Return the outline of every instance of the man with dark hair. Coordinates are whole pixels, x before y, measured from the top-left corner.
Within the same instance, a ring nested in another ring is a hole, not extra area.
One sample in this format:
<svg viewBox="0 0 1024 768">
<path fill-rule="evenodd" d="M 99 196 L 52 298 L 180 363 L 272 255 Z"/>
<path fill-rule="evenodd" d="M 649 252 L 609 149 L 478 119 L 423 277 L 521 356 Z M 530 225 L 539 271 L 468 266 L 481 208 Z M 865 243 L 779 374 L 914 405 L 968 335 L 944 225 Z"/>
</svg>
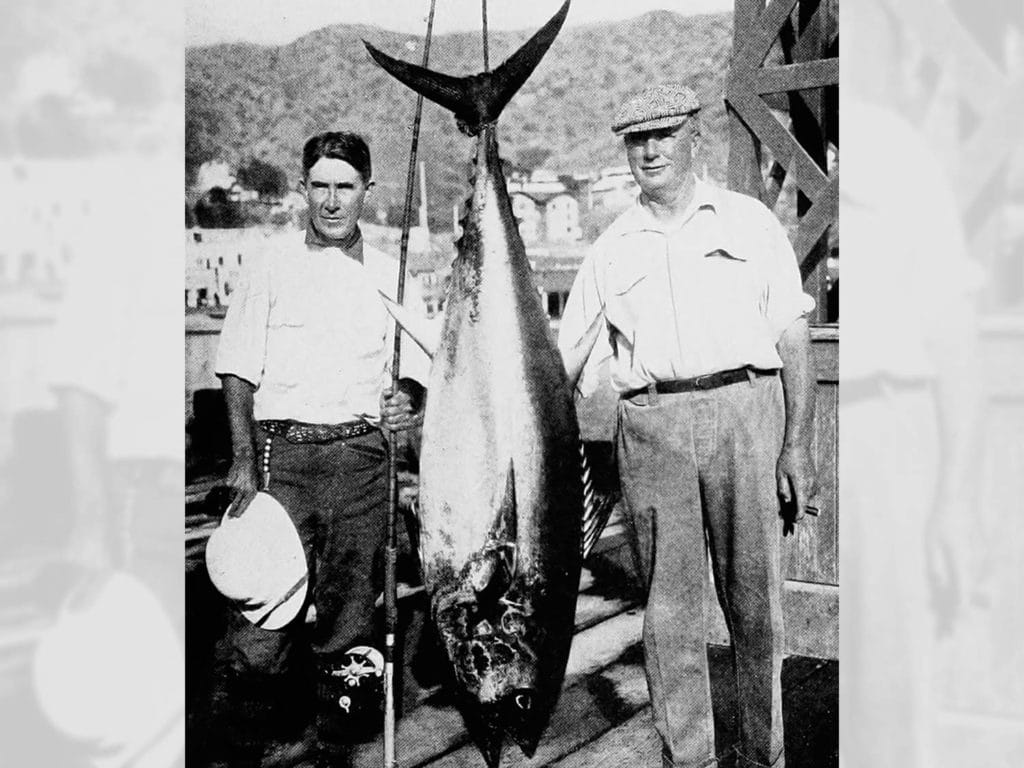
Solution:
<svg viewBox="0 0 1024 768">
<path fill-rule="evenodd" d="M 578 273 L 561 322 L 559 345 L 571 350 L 602 311 L 611 332 L 591 356 L 580 387 L 584 395 L 595 389 L 596 365 L 610 357 L 611 384 L 619 394 L 616 447 L 626 509 L 648 591 L 644 630 L 647 677 L 666 767 L 695 768 L 717 764 L 706 650 L 708 618 L 705 611 L 709 554 L 735 657 L 742 767 L 784 765 L 780 675 L 783 653 L 780 562 L 780 499 L 793 505 L 794 520 L 809 507 L 815 485 L 810 450 L 814 377 L 808 362 L 809 338 L 806 316 L 814 302 L 803 293 L 795 256 L 783 227 L 760 201 L 709 185 L 692 173 L 700 137 L 697 94 L 682 85 L 659 85 L 638 93 L 619 109 L 611 127 L 624 138 L 626 158 L 642 194 L 597 240 Z"/>
<path fill-rule="evenodd" d="M 310 210 L 304 238 L 250 266 L 246 284 L 234 295 L 222 331 L 215 370 L 221 378 L 229 416 L 234 457 L 226 482 L 235 494 L 228 515 L 241 517 L 258 491 L 267 491 L 285 507 L 297 528 L 306 553 L 315 621 L 308 635 L 317 666 L 317 764 L 345 765 L 349 749 L 338 734 L 339 706 L 329 681 L 352 647 L 372 643 L 374 603 L 382 584 L 372 564 L 383 539 L 387 487 L 384 430 L 406 430 L 420 423 L 423 387 L 412 378 L 402 378 L 399 392 L 389 393 L 393 326 L 377 292 L 394 295 L 398 276 L 397 260 L 364 244 L 358 222 L 366 195 L 372 187 L 370 153 L 364 139 L 352 133 L 332 132 L 313 136 L 304 147 L 302 187 Z M 257 765 L 266 742 L 273 740 L 272 726 L 284 722 L 280 714 L 296 710 L 294 699 L 274 713 L 268 705 L 282 695 L 295 639 L 303 635 L 305 610 L 280 631 L 262 630 L 235 612 L 216 656 L 225 717 L 235 714 L 235 727 L 223 730 L 220 764 Z M 426 361 L 414 344 L 406 344 L 403 368 L 425 382 Z M 418 307 L 414 289 L 405 301 Z M 250 716 L 258 711 L 270 716 L 261 721 Z"/>
</svg>

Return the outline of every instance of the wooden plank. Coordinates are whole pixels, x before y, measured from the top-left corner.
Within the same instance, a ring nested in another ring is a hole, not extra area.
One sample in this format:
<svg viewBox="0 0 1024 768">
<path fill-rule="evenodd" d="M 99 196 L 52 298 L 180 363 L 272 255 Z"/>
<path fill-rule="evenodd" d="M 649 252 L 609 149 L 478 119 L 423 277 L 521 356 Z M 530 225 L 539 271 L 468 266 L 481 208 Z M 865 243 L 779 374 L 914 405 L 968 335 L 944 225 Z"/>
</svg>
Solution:
<svg viewBox="0 0 1024 768">
<path fill-rule="evenodd" d="M 816 163 L 787 130 L 781 125 L 761 98 L 747 89 L 731 85 L 726 97 L 739 116 L 760 141 L 770 147 L 777 161 L 788 167 L 795 166 L 798 186 L 811 198 L 815 199 L 826 189 L 829 179 Z"/>
<path fill-rule="evenodd" d="M 758 94 L 775 93 L 820 87 L 837 84 L 839 75 L 839 59 L 822 59 L 799 63 L 760 68 L 754 75 L 754 89 Z"/>
<path fill-rule="evenodd" d="M 609 731 L 596 740 L 552 765 L 558 768 L 622 768 L 622 766 L 655 766 L 661 763 L 661 747 L 660 740 L 654 728 L 649 707 L 645 708 L 621 725 Z"/>
<path fill-rule="evenodd" d="M 824 659 L 838 659 L 839 645 L 839 589 L 835 586 L 794 581 L 785 581 L 783 591 L 783 608 L 786 631 L 785 653 L 790 656 L 803 656 Z M 725 646 L 730 644 L 728 631 L 720 608 L 713 590 L 709 590 L 706 598 L 708 615 L 710 619 L 708 643 Z"/>
<path fill-rule="evenodd" d="M 828 227 L 838 219 L 838 207 L 839 179 L 838 175 L 834 175 L 828 182 L 827 186 L 819 194 L 811 207 L 801 219 L 794 245 L 794 249 L 802 267 L 807 256 L 818 242 Z"/>
<path fill-rule="evenodd" d="M 759 160 L 759 146 L 756 139 L 726 99 L 729 123 L 728 185 L 730 189 L 762 199 L 763 194 Z M 737 59 L 737 52 L 742 41 L 747 40 L 753 33 L 756 20 L 763 6 L 761 0 L 736 0 L 734 10 L 733 55 L 729 70 L 729 80 L 749 78 L 749 71 L 744 71 L 744 65 Z"/>
<path fill-rule="evenodd" d="M 540 768 L 575 753 L 628 718 L 643 710 L 648 705 L 649 697 L 642 664 L 642 652 L 635 646 L 623 661 L 607 667 L 564 689 L 545 734 L 534 756 L 528 759 L 512 744 L 506 745 L 501 764 L 506 768 Z M 467 744 L 459 749 L 426 764 L 436 768 L 478 768 L 483 762 L 475 745 Z"/>
<path fill-rule="evenodd" d="M 839 328 L 837 323 L 822 323 L 820 324 L 812 324 L 810 328 L 811 340 L 811 355 L 819 386 L 825 384 L 839 384 L 839 361 L 840 357 L 839 344 Z"/>
<path fill-rule="evenodd" d="M 741 71 L 749 71 L 760 67 L 773 43 L 778 36 L 780 29 L 792 11 L 798 0 L 774 0 L 759 14 L 751 35 L 745 39 L 733 59 L 732 66 Z"/>
<path fill-rule="evenodd" d="M 576 635 L 570 654 L 562 697 L 544 747 L 547 752 L 572 749 L 579 743 L 593 738 L 609 726 L 609 717 L 614 714 L 602 708 L 590 676 L 597 674 L 607 682 L 603 693 L 613 689 L 625 707 L 635 711 L 646 704 L 647 694 L 639 655 L 634 648 L 640 640 L 642 613 L 635 611 L 629 614 L 622 614 Z M 441 695 L 410 711 L 398 724 L 397 741 L 401 749 L 399 763 L 410 768 L 425 765 L 448 766 L 457 765 L 478 766 L 483 763 L 476 747 L 469 743 L 460 715 Z M 356 768 L 370 768 L 379 764 L 381 744 L 379 739 L 358 748 L 355 762 Z M 503 765 L 516 765 L 512 753 L 519 751 L 510 749 Z M 557 723 L 564 733 L 559 741 Z"/>
</svg>

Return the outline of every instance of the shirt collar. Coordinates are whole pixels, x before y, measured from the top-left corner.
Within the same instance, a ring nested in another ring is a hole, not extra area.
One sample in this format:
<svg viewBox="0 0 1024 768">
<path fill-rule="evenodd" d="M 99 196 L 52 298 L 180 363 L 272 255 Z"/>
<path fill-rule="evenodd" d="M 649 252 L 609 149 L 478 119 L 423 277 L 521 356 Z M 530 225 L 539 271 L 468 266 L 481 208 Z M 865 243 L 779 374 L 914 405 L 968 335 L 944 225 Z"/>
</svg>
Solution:
<svg viewBox="0 0 1024 768">
<path fill-rule="evenodd" d="M 654 231 L 664 234 L 671 230 L 663 222 L 655 218 L 647 208 L 641 204 L 639 194 L 633 206 L 622 222 L 622 234 L 630 234 L 645 231 Z M 694 176 L 695 180 L 693 198 L 679 224 L 672 226 L 671 229 L 677 229 L 689 222 L 698 211 L 707 210 L 717 214 L 719 206 L 717 190 L 714 186 Z"/>
<path fill-rule="evenodd" d="M 325 237 L 309 222 L 306 227 L 305 244 L 310 251 L 319 251 L 330 248 L 336 248 L 349 257 L 361 264 L 364 263 L 364 241 L 358 225 L 349 241 L 344 242 L 332 240 Z"/>
<path fill-rule="evenodd" d="M 654 217 L 648 209 L 641 204 L 638 196 L 633 206 L 621 220 L 620 234 L 626 235 L 644 232 L 655 232 L 665 235 L 678 231 L 691 222 L 697 213 L 703 211 L 711 212 L 712 216 L 701 223 L 699 238 L 703 241 L 699 246 L 706 256 L 723 255 L 741 261 L 747 260 L 741 249 L 736 247 L 731 233 L 727 231 L 723 221 L 719 215 L 723 204 L 718 187 L 695 177 L 694 196 L 680 222 L 670 228 Z"/>
</svg>

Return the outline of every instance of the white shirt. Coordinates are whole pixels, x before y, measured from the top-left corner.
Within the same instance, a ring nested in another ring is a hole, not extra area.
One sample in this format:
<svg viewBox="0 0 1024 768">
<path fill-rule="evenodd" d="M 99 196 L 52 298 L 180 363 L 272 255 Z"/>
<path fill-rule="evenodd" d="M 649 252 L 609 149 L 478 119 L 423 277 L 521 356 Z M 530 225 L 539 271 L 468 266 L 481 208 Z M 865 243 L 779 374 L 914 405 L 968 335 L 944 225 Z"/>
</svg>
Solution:
<svg viewBox="0 0 1024 768">
<path fill-rule="evenodd" d="M 364 245 L 362 265 L 338 248 L 307 245 L 301 231 L 288 247 L 251 262 L 245 283 L 232 299 L 221 334 L 215 370 L 218 375 L 233 374 L 254 384 L 254 419 L 290 419 L 311 423 L 335 424 L 367 416 L 379 417 L 379 396 L 389 384 L 394 325 L 377 291 L 393 297 L 397 289 L 398 259 Z M 426 383 L 430 360 L 408 336 L 403 336 L 402 375 Z M 422 305 L 416 283 L 407 278 L 405 304 L 419 311 Z"/>
<path fill-rule="evenodd" d="M 697 179 L 691 205 L 679 224 L 665 225 L 638 202 L 621 214 L 592 246 L 576 278 L 560 326 L 559 345 L 563 352 L 575 345 L 602 307 L 614 332 L 602 335 L 591 355 L 579 385 L 585 396 L 597 387 L 597 368 L 610 356 L 611 383 L 617 392 L 638 388 L 657 381 L 692 377 L 747 366 L 769 369 L 782 367 L 775 345 L 786 327 L 813 308 L 814 300 L 803 292 L 795 255 L 785 231 L 770 210 L 754 198 L 717 188 Z"/>
</svg>

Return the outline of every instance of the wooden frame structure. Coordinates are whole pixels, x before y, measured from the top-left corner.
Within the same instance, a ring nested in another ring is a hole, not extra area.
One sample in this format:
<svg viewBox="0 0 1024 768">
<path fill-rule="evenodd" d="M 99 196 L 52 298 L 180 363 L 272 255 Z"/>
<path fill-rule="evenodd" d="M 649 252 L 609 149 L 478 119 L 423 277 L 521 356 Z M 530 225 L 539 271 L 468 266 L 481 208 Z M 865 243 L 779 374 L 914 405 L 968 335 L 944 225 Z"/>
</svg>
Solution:
<svg viewBox="0 0 1024 768">
<path fill-rule="evenodd" d="M 838 0 L 735 0 L 734 35 L 726 97 L 730 124 L 729 187 L 759 198 L 790 224 L 790 234 L 807 291 L 817 298 L 817 320 L 826 320 L 829 229 L 838 220 L 839 172 L 829 167 L 829 144 L 838 147 Z M 814 453 L 818 469 L 821 516 L 812 522 L 798 524 L 784 547 L 783 573 L 786 580 L 783 603 L 786 616 L 787 652 L 830 658 L 838 656 L 838 614 L 839 608 L 837 430 L 838 400 L 838 328 L 827 326 L 813 328 L 812 357 L 817 374 Z M 782 197 L 787 179 L 798 190 L 792 203 Z M 711 639 L 724 643 L 727 637 L 720 626 Z M 797 210 L 778 211 L 783 202 Z"/>
<path fill-rule="evenodd" d="M 818 300 L 818 319 L 823 320 L 826 301 L 825 259 L 828 251 L 827 230 L 838 218 L 838 172 L 828 172 L 828 143 L 838 144 L 838 0 L 770 0 L 735 0 L 734 37 L 726 97 L 730 122 L 729 187 L 759 198 L 774 209 L 787 176 L 794 180 L 799 190 L 796 213 L 799 221 L 793 241 L 805 283 L 814 282 L 813 292 Z M 781 123 L 771 106 L 789 113 L 789 126 Z M 770 153 L 772 162 L 766 177 L 761 174 Z M 781 58 L 781 63 L 765 61 Z"/>
</svg>

